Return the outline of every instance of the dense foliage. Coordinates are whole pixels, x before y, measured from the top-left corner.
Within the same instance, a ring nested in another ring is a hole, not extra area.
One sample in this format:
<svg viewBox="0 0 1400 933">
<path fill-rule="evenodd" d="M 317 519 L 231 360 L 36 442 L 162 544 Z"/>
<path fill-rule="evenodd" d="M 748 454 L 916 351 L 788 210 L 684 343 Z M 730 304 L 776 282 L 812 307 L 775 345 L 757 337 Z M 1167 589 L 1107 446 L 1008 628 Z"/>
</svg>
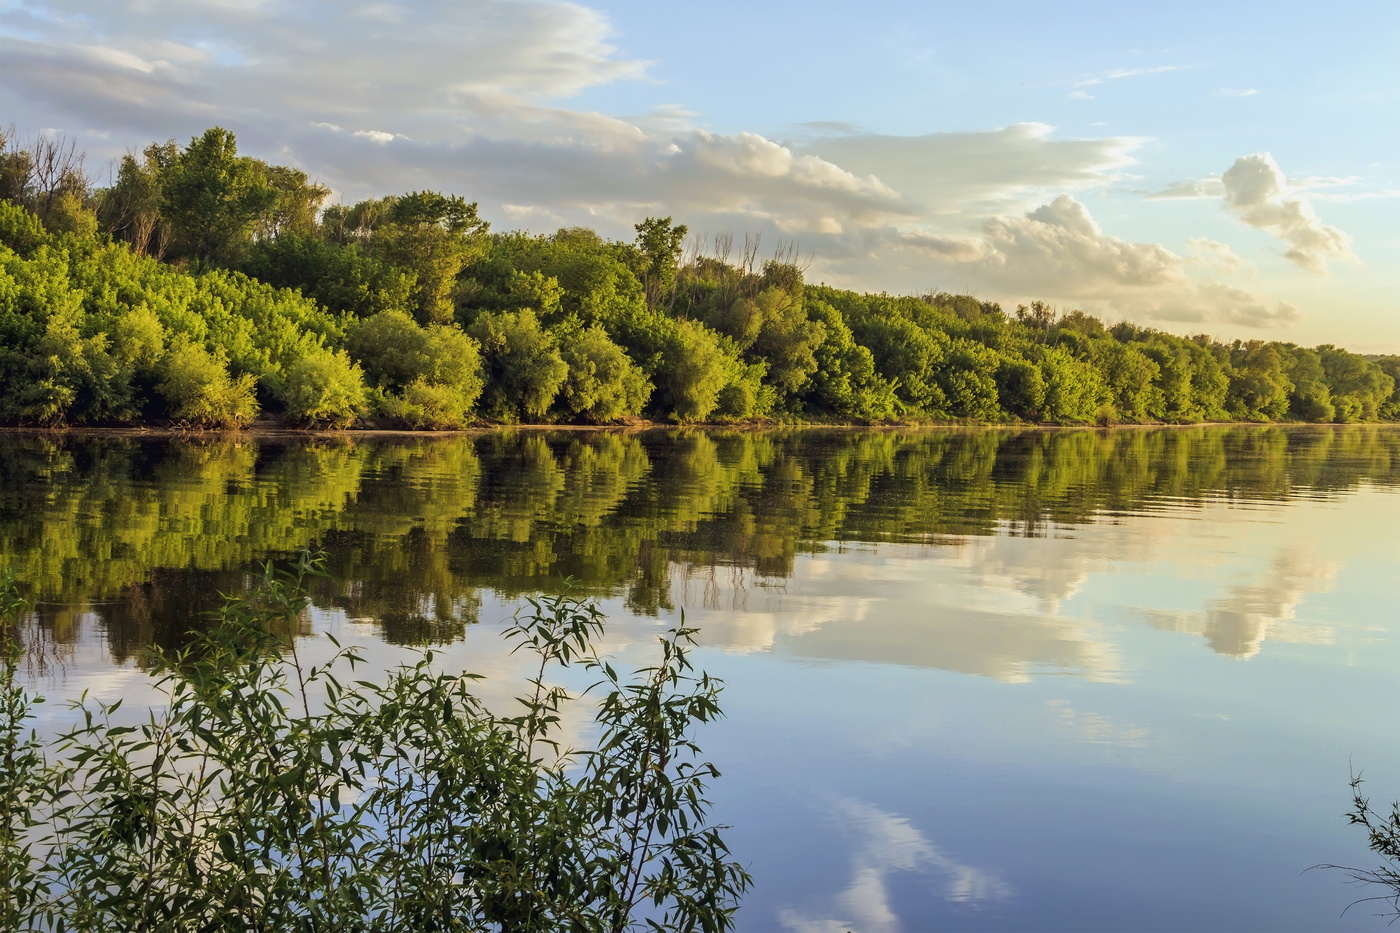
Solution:
<svg viewBox="0 0 1400 933">
<path fill-rule="evenodd" d="M 677 628 L 662 638 L 659 661 L 630 675 L 595 656 L 592 645 L 604 625 L 597 607 L 564 596 L 537 600 L 504 634 L 532 659 L 533 674 L 516 706 L 501 714 L 478 699 L 475 675 L 437 671 L 431 651 L 377 680 L 357 679 L 355 650 L 338 650 L 327 663 L 307 663 L 298 652 L 297 639 L 310 601 L 303 586 L 313 561 L 304 553 L 291 573 L 267 572 L 255 592 L 224 604 L 215 623 L 181 651 L 161 657 L 156 677 L 169 703 L 132 722 L 113 705 L 78 705 L 77 725 L 47 744 L 28 727 L 34 698 L 18 683 L 15 626 L 26 612 L 10 576 L 0 582 L 0 928 L 84 931 L 434 931 L 724 933 L 750 880 L 707 819 L 706 783 L 717 774 L 690 738 L 694 726 L 718 716 L 718 682 L 692 669 L 686 653 L 693 630 Z M 586 749 L 565 747 L 563 719 L 586 696 L 596 732 Z M 569 667 L 586 668 L 598 683 L 581 697 L 549 682 Z"/>
<path fill-rule="evenodd" d="M 238 155 L 233 134 L 215 127 L 181 147 L 174 140 L 123 158 L 112 187 L 92 190 L 70 145 L 46 136 L 26 145 L 0 137 L 0 423 L 53 425 L 169 422 L 208 427 L 238 427 L 264 412 L 294 424 L 337 427 L 368 423 L 442 429 L 479 421 L 608 423 L 645 418 L 683 423 L 748 421 L 1141 423 L 1223 421 L 1358 422 L 1400 418 L 1400 357 L 1368 358 L 1340 349 L 1258 340 L 1225 343 L 1057 311 L 1038 301 L 1008 314 L 997 304 L 944 293 L 911 298 L 809 285 L 790 251 L 761 263 L 751 242 L 733 264 L 723 241 L 710 255 L 683 253 L 688 229 L 668 217 L 644 219 L 633 243 L 611 241 L 572 227 L 546 236 L 491 232 L 464 198 L 425 191 L 323 208 L 328 191 L 298 170 Z"/>
</svg>

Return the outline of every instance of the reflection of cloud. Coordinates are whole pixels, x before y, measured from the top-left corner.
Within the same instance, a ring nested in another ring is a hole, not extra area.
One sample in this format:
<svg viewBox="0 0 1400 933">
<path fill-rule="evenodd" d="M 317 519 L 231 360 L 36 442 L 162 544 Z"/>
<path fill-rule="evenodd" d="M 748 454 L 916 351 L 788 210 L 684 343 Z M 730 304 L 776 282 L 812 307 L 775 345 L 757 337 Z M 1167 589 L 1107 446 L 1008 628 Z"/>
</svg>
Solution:
<svg viewBox="0 0 1400 933">
<path fill-rule="evenodd" d="M 687 598 L 687 621 L 700 627 L 705 645 L 740 651 L 775 650 L 788 655 L 817 659 L 849 660 L 940 669 L 991 677 L 1008 682 L 1026 682 L 1041 668 L 1078 672 L 1095 681 L 1115 681 L 1122 666 L 1116 652 L 1092 622 L 1057 617 L 1017 600 L 1006 601 L 983 580 L 965 581 L 962 551 L 950 549 L 919 557 L 907 556 L 913 549 L 894 545 L 881 554 L 849 555 L 838 561 L 821 558 L 800 559 L 782 592 L 738 580 L 732 582 L 734 596 L 722 606 L 712 601 L 700 606 Z M 953 573 L 927 578 L 931 559 L 944 558 L 931 566 Z"/>
<path fill-rule="evenodd" d="M 1237 584 L 1221 598 L 1211 602 L 1203 612 L 1143 611 L 1151 624 L 1162 629 L 1204 636 L 1212 649 L 1219 653 L 1245 658 L 1256 656 L 1266 636 L 1278 640 L 1309 643 L 1330 643 L 1331 631 L 1324 628 L 1284 625 L 1294 619 L 1297 609 L 1307 594 L 1328 591 L 1337 571 L 1336 563 L 1318 560 L 1302 549 L 1292 548 L 1277 552 L 1269 569 L 1258 582 Z"/>
<path fill-rule="evenodd" d="M 1073 537 L 1036 538 L 1001 536 L 970 540 L 966 551 L 971 571 L 979 586 L 1009 588 L 1036 599 L 1042 614 L 1057 615 L 1063 603 L 1076 595 L 1093 574 L 1111 571 L 1111 564 L 1144 563 L 1153 560 L 1167 539 L 1163 528 L 1155 529 L 1153 534 L 1142 534 L 1140 528 L 1123 524 L 1101 524 L 1075 529 Z"/>
<path fill-rule="evenodd" d="M 1085 743 L 1137 748 L 1144 747 L 1151 734 L 1148 728 L 1129 722 L 1121 722 L 1101 714 L 1084 712 L 1076 709 L 1066 700 L 1053 699 L 1046 702 L 1054 712 L 1060 723 L 1073 733 L 1078 740 Z"/>
<path fill-rule="evenodd" d="M 994 873 L 958 862 L 934 845 L 906 819 L 859 801 L 841 800 L 835 812 L 845 825 L 860 837 L 852 858 L 852 881 L 836 898 L 832 911 L 825 916 L 811 916 L 796 910 L 783 910 L 779 917 L 784 926 L 795 933 L 895 933 L 903 928 L 891 902 L 888 881 L 893 872 L 916 872 L 928 878 L 935 893 L 950 901 L 969 905 L 1011 897 L 1011 887 Z"/>
<path fill-rule="evenodd" d="M 1093 681 L 1117 681 L 1122 665 L 1113 646 L 1095 636 L 1093 625 L 1077 620 L 1042 617 L 1034 613 L 991 612 L 943 604 L 928 606 L 889 606 L 860 625 L 829 622 L 808 634 L 781 641 L 783 652 L 800 657 L 862 661 L 933 668 L 990 677 L 1009 682 L 1029 682 L 1036 671 L 1045 668 L 1078 673 Z"/>
</svg>

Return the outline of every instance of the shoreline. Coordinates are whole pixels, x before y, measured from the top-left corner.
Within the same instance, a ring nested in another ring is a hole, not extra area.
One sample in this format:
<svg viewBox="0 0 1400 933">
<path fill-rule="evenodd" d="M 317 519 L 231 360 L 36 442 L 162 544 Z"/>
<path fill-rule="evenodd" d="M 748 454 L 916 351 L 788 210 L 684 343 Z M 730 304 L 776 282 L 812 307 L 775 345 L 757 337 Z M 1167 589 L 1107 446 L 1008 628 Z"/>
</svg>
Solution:
<svg viewBox="0 0 1400 933">
<path fill-rule="evenodd" d="M 154 438 L 252 438 L 256 439 L 389 437 L 404 438 L 472 437 L 512 431 L 632 434 L 655 432 L 722 431 L 758 432 L 777 431 L 978 431 L 999 430 L 1022 431 L 1102 431 L 1231 427 L 1347 427 L 1351 426 L 1400 427 L 1400 422 L 1280 422 L 1213 421 L 1188 423 L 1127 423 L 1114 425 L 1026 423 L 901 423 L 870 425 L 850 423 L 794 422 L 699 423 L 682 425 L 654 422 L 608 425 L 545 424 L 499 424 L 449 430 L 425 430 L 374 428 L 326 429 L 289 427 L 270 423 L 257 423 L 238 429 L 197 429 L 161 426 L 0 426 L 0 435 L 75 436 Z"/>
</svg>

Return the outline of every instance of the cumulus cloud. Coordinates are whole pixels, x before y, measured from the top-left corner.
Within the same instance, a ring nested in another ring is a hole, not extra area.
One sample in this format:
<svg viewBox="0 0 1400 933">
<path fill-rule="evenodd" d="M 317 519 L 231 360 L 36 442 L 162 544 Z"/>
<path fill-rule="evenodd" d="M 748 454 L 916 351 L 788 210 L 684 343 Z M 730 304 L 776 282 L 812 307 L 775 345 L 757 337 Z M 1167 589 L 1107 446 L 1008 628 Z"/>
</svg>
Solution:
<svg viewBox="0 0 1400 933">
<path fill-rule="evenodd" d="M 193 0 L 42 0 L 7 11 L 1 40 L 7 84 L 36 94 L 58 93 L 76 83 L 115 77 L 123 83 L 102 96 L 118 104 L 135 87 L 181 108 L 242 100 L 272 109 L 296 108 L 331 113 L 402 111 L 412 113 L 451 107 L 454 95 L 482 86 L 535 95 L 567 96 L 593 85 L 644 74 L 644 63 L 617 57 L 609 41 L 612 31 L 604 15 L 580 5 L 549 0 L 403 0 L 381 4 L 312 0 L 290 3 L 221 3 Z M 58 80 L 57 67 L 72 71 L 69 83 Z M 262 98 L 243 96 L 256 89 Z"/>
<path fill-rule="evenodd" d="M 1194 262 L 1213 274 L 1227 276 L 1244 271 L 1254 272 L 1253 268 L 1234 252 L 1230 245 L 1205 237 L 1194 237 L 1187 241 L 1188 254 Z"/>
<path fill-rule="evenodd" d="M 1076 195 L 1124 182 L 1144 141 L 1136 137 L 1062 138 L 1047 124 L 1028 122 L 987 130 L 901 137 L 873 134 L 843 123 L 808 123 L 795 143 L 752 132 L 710 133 L 682 103 L 664 103 L 630 119 L 566 105 L 580 91 L 612 82 L 647 79 L 647 62 L 619 54 L 605 14 L 564 0 L 243 0 L 31 0 L 0 6 L 0 83 L 9 93 L 6 117 L 22 126 L 62 126 L 92 148 L 90 165 L 157 138 L 187 139 L 216 123 L 237 132 L 243 152 L 299 165 L 346 200 L 421 187 L 453 191 L 480 201 L 484 217 L 532 226 L 584 224 L 621 237 L 646 214 L 676 214 L 698 232 L 745 231 L 798 239 L 814 273 L 860 288 L 924 288 L 950 270 L 961 286 L 987 293 L 1097 302 L 1120 315 L 1272 325 L 1287 316 L 1225 282 L 1195 283 L 1208 267 L 1157 244 L 1125 241 L 1102 231 Z M 1236 198 L 1240 217 L 1288 239 L 1291 258 L 1316 266 L 1345 247 L 1294 193 L 1254 202 L 1247 184 Z M 1080 88 L 1174 69 L 1165 67 L 1108 71 L 1080 79 Z M 1222 197 L 1224 180 L 1197 183 Z"/>
<path fill-rule="evenodd" d="M 1052 191 L 1077 191 L 1105 185 L 1117 179 L 1121 170 L 1135 163 L 1135 152 L 1144 141 L 1136 137 L 1109 137 L 1085 139 L 1057 139 L 1054 127 L 1041 123 L 1021 123 L 987 131 L 931 134 L 905 137 L 853 133 L 810 142 L 804 150 L 837 163 L 852 171 L 874 175 L 909 200 L 924 215 L 982 214 L 1000 211 L 1023 200 Z"/>
<path fill-rule="evenodd" d="M 1293 193 L 1286 177 L 1269 153 L 1259 153 L 1241 157 L 1221 176 L 1226 207 L 1240 220 L 1250 226 L 1265 230 L 1286 243 L 1285 257 L 1301 267 L 1316 273 L 1325 273 L 1328 269 L 1327 263 L 1334 260 L 1355 261 L 1348 234 L 1321 221 L 1312 204 L 1306 197 Z"/>
<path fill-rule="evenodd" d="M 1070 195 L 1062 195 L 1019 216 L 998 216 L 985 220 L 980 236 L 961 243 L 944 238 L 901 236 L 900 245 L 924 251 L 930 260 L 955 263 L 960 272 L 980 283 L 997 284 L 1021 294 L 1043 296 L 1109 307 L 1129 316 L 1175 322 L 1225 323 L 1251 327 L 1271 327 L 1291 323 L 1299 316 L 1296 307 L 1269 302 L 1247 290 L 1215 279 L 1200 280 L 1192 274 L 1196 265 L 1218 274 L 1224 256 L 1219 249 L 1195 245 L 1213 254 L 1214 270 L 1195 257 L 1184 257 L 1157 243 L 1134 242 L 1104 233 L 1085 205 Z"/>
</svg>

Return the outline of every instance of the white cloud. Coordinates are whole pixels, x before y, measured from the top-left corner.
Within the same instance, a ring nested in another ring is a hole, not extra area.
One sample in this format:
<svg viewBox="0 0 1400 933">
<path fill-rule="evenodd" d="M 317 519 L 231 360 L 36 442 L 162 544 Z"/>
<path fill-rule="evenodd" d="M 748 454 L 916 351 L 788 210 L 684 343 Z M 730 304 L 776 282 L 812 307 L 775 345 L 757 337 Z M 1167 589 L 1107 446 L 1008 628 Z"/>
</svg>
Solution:
<svg viewBox="0 0 1400 933">
<path fill-rule="evenodd" d="M 1226 244 L 1204 237 L 1195 237 L 1187 241 L 1187 248 L 1191 259 L 1212 274 L 1223 276 L 1233 275 L 1242 271 L 1254 272 L 1253 268 Z"/>
<path fill-rule="evenodd" d="M 215 123 L 237 132 L 242 151 L 298 165 L 348 199 L 420 188 L 450 190 L 480 201 L 486 217 L 534 226 L 585 224 L 622 237 L 646 214 L 673 214 L 702 234 L 735 230 L 800 239 L 814 272 L 860 288 L 922 288 L 952 272 L 961 289 L 1094 303 L 1119 315 L 1267 324 L 1287 316 L 1229 283 L 1195 282 L 1208 268 L 1159 244 L 1128 242 L 1101 231 L 1077 196 L 1126 181 L 1144 141 L 1136 137 L 1062 138 L 1047 124 L 1028 122 L 982 131 L 889 137 L 838 123 L 808 123 L 799 142 L 781 142 L 756 132 L 712 133 L 697 127 L 699 116 L 678 103 L 659 104 L 634 119 L 567 107 L 560 100 L 607 82 L 646 79 L 646 62 L 618 54 L 603 13 L 563 0 L 372 0 L 368 2 L 233 0 L 33 0 L 22 6 L 0 6 L 0 83 L 11 95 L 6 116 L 19 124 L 83 128 L 87 142 L 109 133 L 89 164 L 158 138 L 187 139 Z M 1306 235 L 1333 228 L 1297 223 L 1287 228 L 1292 251 L 1310 259 L 1328 252 Z M 1085 76 L 1075 90 L 1177 69 L 1161 66 Z M 1161 197 L 1220 196 L 1225 183 L 1213 178 Z"/>
<path fill-rule="evenodd" d="M 380 144 L 386 144 L 392 141 L 396 138 L 396 134 L 375 130 L 362 130 L 354 132 L 353 136 L 365 138 Z"/>
<path fill-rule="evenodd" d="M 1321 222 L 1309 198 L 1293 193 L 1286 177 L 1269 153 L 1259 153 L 1239 158 L 1222 176 L 1225 205 L 1240 220 L 1250 226 L 1265 230 L 1286 243 L 1285 257 L 1301 267 L 1316 273 L 1326 273 L 1329 260 L 1355 261 L 1348 235 L 1339 229 Z"/>
<path fill-rule="evenodd" d="M 1213 93 L 1217 96 L 1237 98 L 1244 98 L 1257 95 L 1259 91 L 1253 88 L 1239 89 L 1220 88 Z"/>
<path fill-rule="evenodd" d="M 1181 66 L 1165 65 L 1153 67 L 1128 69 L 1120 68 L 1087 76 L 1071 85 L 1075 88 L 1079 88 L 1102 85 L 1107 82 L 1120 80 L 1125 78 L 1166 73 L 1181 70 Z"/>
<path fill-rule="evenodd" d="M 1134 152 L 1144 143 L 1139 137 L 1108 137 L 1085 139 L 1056 139 L 1054 127 L 1041 123 L 1020 123 L 989 131 L 932 134 L 906 137 L 869 134 L 850 134 L 809 143 L 804 150 L 835 162 L 855 172 L 872 174 L 909 200 L 924 215 L 988 214 L 1052 192 L 1079 191 L 1116 182 L 1122 170 L 1136 163 Z"/>
<path fill-rule="evenodd" d="M 1219 176 L 1208 176 L 1204 178 L 1174 183 L 1156 192 L 1146 195 L 1146 200 L 1170 200 L 1215 199 L 1223 197 L 1225 192 L 1224 185 Z"/>
<path fill-rule="evenodd" d="M 1198 323 L 1226 323 L 1252 327 L 1268 327 L 1291 323 L 1299 315 L 1293 306 L 1270 303 L 1247 290 L 1215 279 L 1202 280 L 1192 274 L 1195 266 L 1209 273 L 1221 271 L 1177 254 L 1161 244 L 1129 241 L 1104 233 L 1085 205 L 1069 195 L 1063 195 L 1019 216 L 995 216 L 984 222 L 980 237 L 962 242 L 904 234 L 899 245 L 924 251 L 931 261 L 955 264 L 959 273 L 984 288 L 1001 287 L 1019 294 L 1067 301 L 1136 318 Z M 1221 251 L 1213 250 L 1218 267 Z"/>
</svg>

